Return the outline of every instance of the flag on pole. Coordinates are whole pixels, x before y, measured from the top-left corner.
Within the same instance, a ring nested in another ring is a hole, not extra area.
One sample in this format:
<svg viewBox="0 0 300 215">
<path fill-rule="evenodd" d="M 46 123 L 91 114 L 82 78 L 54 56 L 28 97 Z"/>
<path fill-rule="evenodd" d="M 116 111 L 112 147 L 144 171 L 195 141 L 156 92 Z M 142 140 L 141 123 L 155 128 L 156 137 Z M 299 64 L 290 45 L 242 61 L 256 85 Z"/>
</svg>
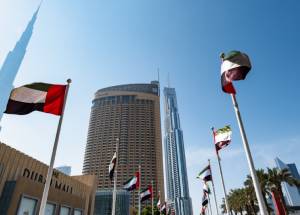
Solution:
<svg viewBox="0 0 300 215">
<path fill-rule="evenodd" d="M 209 185 L 206 183 L 204 183 L 203 190 L 204 193 L 208 195 L 211 193 Z"/>
<path fill-rule="evenodd" d="M 231 141 L 232 131 L 230 127 L 231 126 L 226 126 L 223 128 L 219 129 L 216 131 L 214 131 L 214 135 L 215 145 L 217 153 L 218 153 L 219 150 L 227 146 Z"/>
<path fill-rule="evenodd" d="M 150 184 L 146 190 L 145 188 L 142 192 L 141 190 L 140 197 L 140 201 L 142 202 L 147 200 L 151 198 L 152 198 L 152 194 L 153 194 L 152 190 L 152 186 Z"/>
<path fill-rule="evenodd" d="M 235 94 L 236 92 L 234 87 L 232 83 L 232 81 L 239 80 L 244 80 L 251 69 L 251 63 L 249 58 L 246 54 L 239 51 L 232 51 L 226 54 L 222 54 L 222 59 L 223 61 L 221 65 L 221 78 L 222 90 L 227 93 L 231 94 Z"/>
<path fill-rule="evenodd" d="M 208 205 L 208 198 L 206 194 L 204 193 L 203 192 L 202 203 L 202 207 L 204 207 Z"/>
<path fill-rule="evenodd" d="M 109 166 L 109 174 L 110 180 L 113 180 L 115 167 L 116 165 L 117 157 L 117 153 L 115 152 L 112 159 L 111 160 Z"/>
<path fill-rule="evenodd" d="M 135 174 L 135 176 L 131 177 L 129 180 L 124 183 L 124 187 L 123 188 L 128 191 L 131 191 L 135 189 L 138 189 L 140 185 L 139 186 L 139 181 L 140 175 L 138 171 Z"/>
<path fill-rule="evenodd" d="M 209 165 L 203 169 L 198 175 L 197 178 L 201 179 L 205 182 L 213 180 L 212 179 L 210 165 Z"/>
<path fill-rule="evenodd" d="M 166 203 L 165 203 L 161 206 L 160 211 L 160 212 L 165 213 L 166 213 Z"/>
<path fill-rule="evenodd" d="M 160 196 L 157 202 L 157 208 L 160 208 L 161 207 Z"/>
<path fill-rule="evenodd" d="M 34 111 L 38 111 L 52 114 L 57 115 L 61 115 L 64 102 L 66 89 L 66 85 L 60 85 L 44 83 L 33 83 L 19 87 L 12 90 L 7 105 L 6 109 L 4 113 L 9 114 L 25 115 L 30 113 Z"/>
</svg>

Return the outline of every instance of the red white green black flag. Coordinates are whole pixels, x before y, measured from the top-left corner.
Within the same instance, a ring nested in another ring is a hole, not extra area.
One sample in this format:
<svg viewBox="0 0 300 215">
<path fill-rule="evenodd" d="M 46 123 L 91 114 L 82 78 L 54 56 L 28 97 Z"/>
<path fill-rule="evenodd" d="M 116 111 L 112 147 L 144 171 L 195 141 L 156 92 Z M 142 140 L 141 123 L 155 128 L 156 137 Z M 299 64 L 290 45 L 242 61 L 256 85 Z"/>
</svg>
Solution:
<svg viewBox="0 0 300 215">
<path fill-rule="evenodd" d="M 203 169 L 198 175 L 197 178 L 201 179 L 206 182 L 209 181 L 213 180 L 212 179 L 211 170 L 210 165 L 209 165 Z"/>
<path fill-rule="evenodd" d="M 152 198 L 153 193 L 152 191 L 152 187 L 150 184 L 147 189 L 143 190 L 140 194 L 140 201 L 142 202 L 147 200 L 151 198 Z"/>
<path fill-rule="evenodd" d="M 4 113 L 9 114 L 25 115 L 30 113 L 34 111 L 39 111 L 56 115 L 61 115 L 63 107 L 65 96 L 66 89 L 66 85 L 59 85 L 44 83 L 33 83 L 19 87 L 12 90 L 10 96 L 6 109 Z"/>
<path fill-rule="evenodd" d="M 222 54 L 221 74 L 221 78 L 222 90 L 227 93 L 234 94 L 236 93 L 235 89 L 232 83 L 233 81 L 240 80 L 244 80 L 251 69 L 251 63 L 249 57 L 244 53 L 237 51 L 232 51 L 226 54 Z"/>
<path fill-rule="evenodd" d="M 134 176 L 124 183 L 124 187 L 123 188 L 128 191 L 131 191 L 135 189 L 138 189 L 140 185 L 139 184 L 140 180 L 140 176 L 139 172 L 136 172 L 135 175 L 136 176 Z"/>
<path fill-rule="evenodd" d="M 231 126 L 224 126 L 226 127 L 216 130 L 218 131 L 213 131 L 214 135 L 215 147 L 217 152 L 217 154 L 219 150 L 225 147 L 230 144 L 231 141 L 232 131 L 230 127 Z"/>
</svg>

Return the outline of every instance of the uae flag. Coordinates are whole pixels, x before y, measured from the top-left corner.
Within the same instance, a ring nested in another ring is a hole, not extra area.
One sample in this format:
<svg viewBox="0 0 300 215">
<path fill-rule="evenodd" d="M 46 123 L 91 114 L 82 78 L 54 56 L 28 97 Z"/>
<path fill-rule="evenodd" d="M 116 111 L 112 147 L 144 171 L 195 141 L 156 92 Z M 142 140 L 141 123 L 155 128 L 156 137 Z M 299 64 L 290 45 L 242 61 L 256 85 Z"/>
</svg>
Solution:
<svg viewBox="0 0 300 215">
<path fill-rule="evenodd" d="M 211 181 L 212 179 L 210 165 L 209 165 L 203 169 L 198 175 L 197 178 L 199 178 L 203 180 L 204 182 Z"/>
<path fill-rule="evenodd" d="M 116 166 L 117 156 L 116 152 L 115 152 L 112 159 L 111 160 L 109 166 L 109 174 L 110 180 L 113 180 L 115 167 Z"/>
<path fill-rule="evenodd" d="M 214 135 L 215 145 L 217 153 L 218 153 L 219 150 L 225 147 L 230 144 L 231 141 L 232 131 L 230 127 L 231 126 L 226 126 L 223 128 L 219 129 L 216 131 L 214 131 Z"/>
<path fill-rule="evenodd" d="M 203 190 L 204 193 L 207 194 L 207 195 L 211 193 L 209 186 L 207 183 L 204 183 Z"/>
<path fill-rule="evenodd" d="M 56 115 L 61 115 L 63 107 L 65 96 L 66 89 L 66 85 L 57 85 L 45 83 L 33 83 L 19 87 L 12 90 L 7 105 L 6 109 L 4 113 L 9 114 L 25 115 L 30 113 L 34 111 L 39 111 Z"/>
<path fill-rule="evenodd" d="M 153 194 L 152 190 L 152 186 L 150 184 L 147 189 L 143 190 L 140 194 L 140 201 L 143 202 L 151 198 L 152 198 L 152 192 Z"/>
<path fill-rule="evenodd" d="M 232 82 L 238 80 L 244 80 L 251 69 L 251 65 L 249 57 L 244 53 L 237 51 L 232 51 L 226 54 L 223 54 L 222 59 L 223 60 L 221 66 L 221 78 L 222 90 L 227 93 L 231 94 L 235 94 L 236 92 Z"/>
<path fill-rule="evenodd" d="M 124 183 L 124 187 L 123 188 L 128 191 L 133 191 L 131 190 L 137 189 L 139 188 L 140 176 L 139 172 L 136 172 L 135 175 L 136 176 L 134 176 Z"/>
<path fill-rule="evenodd" d="M 204 193 L 203 192 L 202 203 L 202 207 L 203 207 L 207 206 L 208 202 L 208 198 L 206 194 Z"/>
<path fill-rule="evenodd" d="M 160 211 L 162 213 L 166 213 L 166 203 L 165 203 L 161 206 Z"/>
</svg>

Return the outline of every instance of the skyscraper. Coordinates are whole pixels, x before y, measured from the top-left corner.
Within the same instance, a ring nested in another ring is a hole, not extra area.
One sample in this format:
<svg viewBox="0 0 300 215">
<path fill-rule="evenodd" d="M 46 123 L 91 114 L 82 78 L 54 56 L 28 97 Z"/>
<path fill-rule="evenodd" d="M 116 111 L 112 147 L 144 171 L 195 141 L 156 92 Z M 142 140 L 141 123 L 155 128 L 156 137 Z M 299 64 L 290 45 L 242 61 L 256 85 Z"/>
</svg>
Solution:
<svg viewBox="0 0 300 215">
<path fill-rule="evenodd" d="M 192 207 L 191 199 L 189 195 L 188 180 L 187 174 L 185 152 L 184 148 L 183 133 L 181 129 L 179 116 L 178 109 L 176 93 L 174 88 L 164 88 L 165 126 L 165 136 L 164 138 L 166 171 L 167 191 L 167 198 L 171 203 L 171 208 L 175 209 L 176 215 L 193 215 Z"/>
<path fill-rule="evenodd" d="M 300 206 L 300 197 L 299 188 L 298 188 L 295 186 L 291 186 L 285 182 L 282 183 L 282 188 L 284 196 L 288 205 L 293 207 L 296 206 Z M 290 171 L 291 175 L 297 179 L 299 179 L 299 174 L 295 164 L 287 164 L 282 161 L 278 158 L 275 158 L 275 161 L 277 168 L 281 169 L 279 170 L 287 169 Z"/>
<path fill-rule="evenodd" d="M 11 91 L 13 87 L 13 83 L 20 67 L 26 52 L 26 50 L 33 32 L 34 25 L 36 21 L 39 8 L 38 8 L 31 19 L 21 37 L 17 43 L 16 44 L 13 50 L 9 52 L 0 70 L 0 121 L 1 119 L 4 111 L 5 111 L 8 99 Z"/>
<path fill-rule="evenodd" d="M 159 190 L 163 199 L 164 197 L 164 189 L 163 166 L 161 135 L 160 112 L 159 84 L 156 80 L 150 84 L 131 84 L 114 86 L 98 90 L 92 103 L 89 127 L 83 169 L 83 174 L 95 174 L 98 178 L 98 190 L 105 190 L 113 188 L 113 182 L 109 180 L 108 167 L 116 148 L 116 139 L 119 138 L 119 155 L 117 185 L 117 189 L 122 189 L 124 183 L 138 171 L 138 166 L 141 165 L 141 187 L 146 188 L 153 179 L 154 185 L 154 196 L 156 197 Z M 131 205 L 137 208 L 138 202 L 137 190 L 131 193 Z"/>
</svg>

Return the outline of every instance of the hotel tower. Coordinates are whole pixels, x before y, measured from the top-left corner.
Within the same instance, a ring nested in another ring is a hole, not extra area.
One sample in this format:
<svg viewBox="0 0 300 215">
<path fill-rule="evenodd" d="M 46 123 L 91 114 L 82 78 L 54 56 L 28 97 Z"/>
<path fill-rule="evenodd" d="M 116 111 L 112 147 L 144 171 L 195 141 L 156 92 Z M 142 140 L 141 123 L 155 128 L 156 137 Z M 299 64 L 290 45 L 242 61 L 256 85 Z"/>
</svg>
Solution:
<svg viewBox="0 0 300 215">
<path fill-rule="evenodd" d="M 98 90 L 92 103 L 89 127 L 83 169 L 83 174 L 95 174 L 98 179 L 98 190 L 113 190 L 113 181 L 109 180 L 108 167 L 116 148 L 117 139 L 119 139 L 119 155 L 117 179 L 117 190 L 123 189 L 123 183 L 133 176 L 141 164 L 141 189 L 145 188 L 150 185 L 153 179 L 153 185 L 154 198 L 160 193 L 161 199 L 164 199 L 164 188 L 163 165 L 161 133 L 159 83 L 154 81 L 149 84 L 131 84 L 114 86 Z M 131 191 L 131 206 L 138 208 L 138 191 Z"/>
</svg>

